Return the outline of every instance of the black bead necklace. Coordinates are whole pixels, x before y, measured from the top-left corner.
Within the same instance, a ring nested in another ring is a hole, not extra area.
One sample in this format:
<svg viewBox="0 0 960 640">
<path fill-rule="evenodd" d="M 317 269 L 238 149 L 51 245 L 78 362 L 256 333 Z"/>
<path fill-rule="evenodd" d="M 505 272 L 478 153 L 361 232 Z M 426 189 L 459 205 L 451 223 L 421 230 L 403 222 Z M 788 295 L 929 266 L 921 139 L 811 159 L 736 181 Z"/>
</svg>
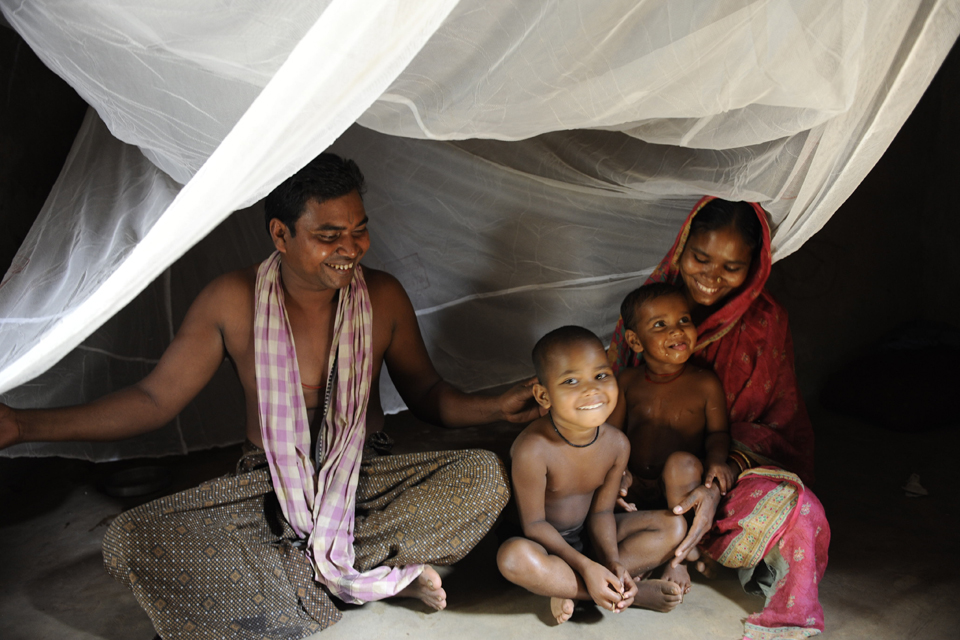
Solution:
<svg viewBox="0 0 960 640">
<path fill-rule="evenodd" d="M 596 442 L 599 434 L 599 425 L 596 429 L 594 437 L 591 441 L 585 444 L 575 444 L 569 441 L 559 430 L 554 422 L 552 414 L 550 414 L 550 418 L 551 424 L 558 435 L 569 445 L 576 448 L 583 448 L 588 447 Z"/>
</svg>

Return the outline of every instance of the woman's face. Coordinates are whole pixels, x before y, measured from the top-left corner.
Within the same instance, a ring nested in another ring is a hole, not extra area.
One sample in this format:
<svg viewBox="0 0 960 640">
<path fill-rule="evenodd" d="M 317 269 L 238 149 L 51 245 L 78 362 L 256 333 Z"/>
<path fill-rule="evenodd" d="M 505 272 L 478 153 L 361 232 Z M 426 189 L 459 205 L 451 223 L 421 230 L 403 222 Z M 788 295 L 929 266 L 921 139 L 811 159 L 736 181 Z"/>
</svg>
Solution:
<svg viewBox="0 0 960 640">
<path fill-rule="evenodd" d="M 688 299 L 693 305 L 714 306 L 743 284 L 748 274 L 752 256 L 752 252 L 739 231 L 731 226 L 721 229 L 699 232 L 689 237 L 681 257 L 679 266 Z"/>
</svg>

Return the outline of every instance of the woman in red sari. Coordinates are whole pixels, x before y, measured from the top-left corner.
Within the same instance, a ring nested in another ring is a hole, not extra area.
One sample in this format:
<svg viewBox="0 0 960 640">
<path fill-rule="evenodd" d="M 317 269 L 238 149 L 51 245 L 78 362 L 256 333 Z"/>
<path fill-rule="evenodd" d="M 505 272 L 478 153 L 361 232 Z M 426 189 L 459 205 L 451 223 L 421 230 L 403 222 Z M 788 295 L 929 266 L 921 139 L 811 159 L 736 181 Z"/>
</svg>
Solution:
<svg viewBox="0 0 960 640">
<path fill-rule="evenodd" d="M 764 288 L 771 269 L 770 233 L 765 214 L 759 205 L 704 197 L 690 213 L 671 250 L 647 282 L 669 282 L 683 286 L 699 332 L 692 362 L 715 371 L 726 393 L 732 442 L 729 462 L 739 481 L 721 498 L 716 482 L 710 490 L 701 485 L 681 505 L 682 511 L 696 510 L 688 535 L 676 552 L 680 559 L 695 545 L 720 564 L 739 569 L 744 589 L 767 597 L 763 611 L 749 616 L 745 624 L 744 639 L 757 640 L 805 638 L 823 631 L 823 612 L 818 600 L 818 584 L 826 568 L 830 531 L 820 502 L 808 487 L 813 480 L 813 431 L 796 383 L 792 342 L 785 311 Z M 609 354 L 614 370 L 638 364 L 635 353 L 624 343 L 622 319 L 616 328 Z"/>
</svg>

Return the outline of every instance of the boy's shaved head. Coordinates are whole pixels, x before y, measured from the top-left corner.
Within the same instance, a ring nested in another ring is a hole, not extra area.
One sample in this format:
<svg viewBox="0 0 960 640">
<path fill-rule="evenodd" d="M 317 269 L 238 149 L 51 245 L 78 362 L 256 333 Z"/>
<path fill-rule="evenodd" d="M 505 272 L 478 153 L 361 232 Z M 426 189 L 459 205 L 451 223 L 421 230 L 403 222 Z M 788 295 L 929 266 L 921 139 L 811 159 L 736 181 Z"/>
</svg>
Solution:
<svg viewBox="0 0 960 640">
<path fill-rule="evenodd" d="M 667 283 L 648 283 L 629 293 L 622 302 L 620 312 L 625 329 L 636 330 L 636 322 L 639 316 L 639 311 L 646 302 L 661 297 L 669 295 L 683 295 L 683 290 L 680 286 Z"/>
<path fill-rule="evenodd" d="M 597 345 L 603 351 L 603 343 L 594 333 L 583 327 L 569 325 L 553 330 L 541 338 L 536 344 L 532 352 L 532 357 L 537 377 L 541 384 L 546 384 L 544 375 L 553 355 L 559 349 L 580 343 L 589 343 Z"/>
</svg>

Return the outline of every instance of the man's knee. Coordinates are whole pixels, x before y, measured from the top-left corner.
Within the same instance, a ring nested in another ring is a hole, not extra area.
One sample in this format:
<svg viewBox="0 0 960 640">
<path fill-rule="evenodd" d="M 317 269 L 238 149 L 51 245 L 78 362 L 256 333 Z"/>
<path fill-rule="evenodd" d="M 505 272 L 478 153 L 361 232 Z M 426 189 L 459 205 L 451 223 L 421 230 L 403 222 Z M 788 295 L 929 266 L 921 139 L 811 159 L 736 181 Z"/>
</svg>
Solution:
<svg viewBox="0 0 960 640">
<path fill-rule="evenodd" d="M 477 483 L 476 490 L 480 493 L 496 496 L 495 501 L 500 503 L 500 510 L 504 507 L 510 496 L 510 487 L 509 480 L 505 466 L 497 455 L 490 451 L 481 449 L 472 449 L 463 451 L 463 457 L 461 463 L 467 473 L 466 477 Z"/>
<path fill-rule="evenodd" d="M 131 584 L 129 564 L 129 554 L 136 544 L 136 537 L 142 533 L 140 524 L 134 519 L 132 511 L 127 511 L 116 517 L 107 529 L 101 544 L 104 566 L 108 573 L 125 584 Z"/>
</svg>

